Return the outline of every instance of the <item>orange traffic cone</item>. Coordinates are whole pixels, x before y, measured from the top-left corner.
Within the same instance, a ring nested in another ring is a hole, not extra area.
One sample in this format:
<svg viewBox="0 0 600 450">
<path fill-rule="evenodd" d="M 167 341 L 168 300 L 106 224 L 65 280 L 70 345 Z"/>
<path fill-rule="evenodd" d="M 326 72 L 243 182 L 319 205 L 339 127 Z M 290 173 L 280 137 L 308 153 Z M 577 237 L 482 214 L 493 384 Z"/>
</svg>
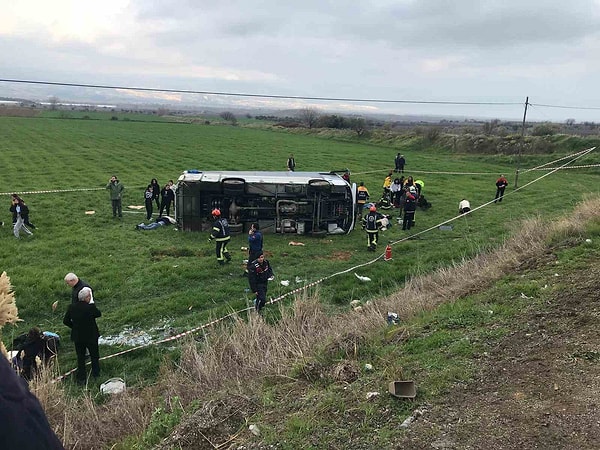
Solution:
<svg viewBox="0 0 600 450">
<path fill-rule="evenodd" d="M 387 261 L 392 259 L 392 250 L 391 245 L 388 244 L 386 247 L 385 251 L 384 260 Z"/>
</svg>

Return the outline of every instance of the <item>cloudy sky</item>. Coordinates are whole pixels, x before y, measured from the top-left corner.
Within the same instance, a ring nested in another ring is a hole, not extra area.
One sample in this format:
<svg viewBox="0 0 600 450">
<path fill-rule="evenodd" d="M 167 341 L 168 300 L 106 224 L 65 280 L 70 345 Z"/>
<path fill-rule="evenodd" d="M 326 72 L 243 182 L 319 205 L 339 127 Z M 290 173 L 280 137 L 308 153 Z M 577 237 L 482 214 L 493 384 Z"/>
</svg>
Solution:
<svg viewBox="0 0 600 450">
<path fill-rule="evenodd" d="M 363 0 L 359 2 L 332 0 L 231 0 L 227 1 L 185 0 L 0 0 L 0 78 L 180 90 L 281 96 L 384 100 L 389 103 L 233 97 L 218 97 L 238 104 L 283 107 L 312 107 L 335 111 L 471 116 L 522 119 L 525 100 L 529 96 L 528 120 L 535 121 L 555 120 L 600 121 L 600 0 Z M 196 103 L 216 96 L 132 91 L 118 91 L 124 99 L 164 99 L 183 104 Z M 54 95 L 58 88 L 0 82 L 0 97 L 29 91 L 40 97 Z M 60 100 L 74 94 L 85 90 L 60 91 Z M 478 105 L 443 104 L 435 102 L 490 103 Z M 99 89 L 86 89 L 90 93 L 99 93 Z"/>
</svg>

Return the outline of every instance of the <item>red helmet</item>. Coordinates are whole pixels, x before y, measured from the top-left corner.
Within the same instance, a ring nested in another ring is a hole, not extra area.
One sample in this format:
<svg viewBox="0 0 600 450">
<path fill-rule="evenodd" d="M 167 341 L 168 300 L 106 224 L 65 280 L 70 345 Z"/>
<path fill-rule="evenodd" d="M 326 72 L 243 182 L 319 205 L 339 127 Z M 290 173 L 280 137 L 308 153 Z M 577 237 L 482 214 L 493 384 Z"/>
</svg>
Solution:
<svg viewBox="0 0 600 450">
<path fill-rule="evenodd" d="M 376 210 L 377 210 L 375 206 L 374 205 L 369 208 L 370 212 L 376 212 Z"/>
<path fill-rule="evenodd" d="M 214 216 L 219 216 L 221 215 L 221 211 L 218 209 L 216 208 L 212 210 L 211 214 Z"/>
</svg>

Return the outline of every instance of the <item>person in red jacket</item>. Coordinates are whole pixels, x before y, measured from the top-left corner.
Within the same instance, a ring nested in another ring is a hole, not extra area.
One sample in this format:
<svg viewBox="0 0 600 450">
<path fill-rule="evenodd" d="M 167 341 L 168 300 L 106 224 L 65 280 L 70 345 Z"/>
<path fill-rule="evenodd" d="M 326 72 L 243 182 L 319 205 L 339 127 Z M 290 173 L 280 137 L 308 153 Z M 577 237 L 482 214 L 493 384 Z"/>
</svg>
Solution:
<svg viewBox="0 0 600 450">
<path fill-rule="evenodd" d="M 508 182 L 504 175 L 501 175 L 496 182 L 497 191 L 496 192 L 494 203 L 499 202 L 501 202 L 504 194 L 505 189 L 508 185 Z"/>
</svg>

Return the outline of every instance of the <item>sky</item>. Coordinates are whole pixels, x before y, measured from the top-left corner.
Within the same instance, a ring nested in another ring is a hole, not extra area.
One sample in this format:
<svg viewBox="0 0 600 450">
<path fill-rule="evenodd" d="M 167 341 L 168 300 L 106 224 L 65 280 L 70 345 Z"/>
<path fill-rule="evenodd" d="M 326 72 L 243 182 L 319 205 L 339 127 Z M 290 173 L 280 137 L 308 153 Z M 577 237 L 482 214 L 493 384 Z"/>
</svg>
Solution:
<svg viewBox="0 0 600 450">
<path fill-rule="evenodd" d="M 110 95 L 123 101 L 167 101 L 175 105 L 219 101 L 234 105 L 273 108 L 311 108 L 355 114 L 387 113 L 474 117 L 523 120 L 525 100 L 529 97 L 528 121 L 600 121 L 600 0 L 453 0 L 365 0 L 358 2 L 331 0 L 230 0 L 226 1 L 186 0 L 0 0 L 0 79 L 19 80 L 277 96 L 340 99 L 336 100 L 307 100 L 120 90 L 85 89 L 0 82 L 0 98 L 24 93 L 39 100 L 56 95 L 62 100 L 76 100 L 88 96 Z M 353 101 L 349 100 L 382 100 L 386 102 Z"/>
</svg>

